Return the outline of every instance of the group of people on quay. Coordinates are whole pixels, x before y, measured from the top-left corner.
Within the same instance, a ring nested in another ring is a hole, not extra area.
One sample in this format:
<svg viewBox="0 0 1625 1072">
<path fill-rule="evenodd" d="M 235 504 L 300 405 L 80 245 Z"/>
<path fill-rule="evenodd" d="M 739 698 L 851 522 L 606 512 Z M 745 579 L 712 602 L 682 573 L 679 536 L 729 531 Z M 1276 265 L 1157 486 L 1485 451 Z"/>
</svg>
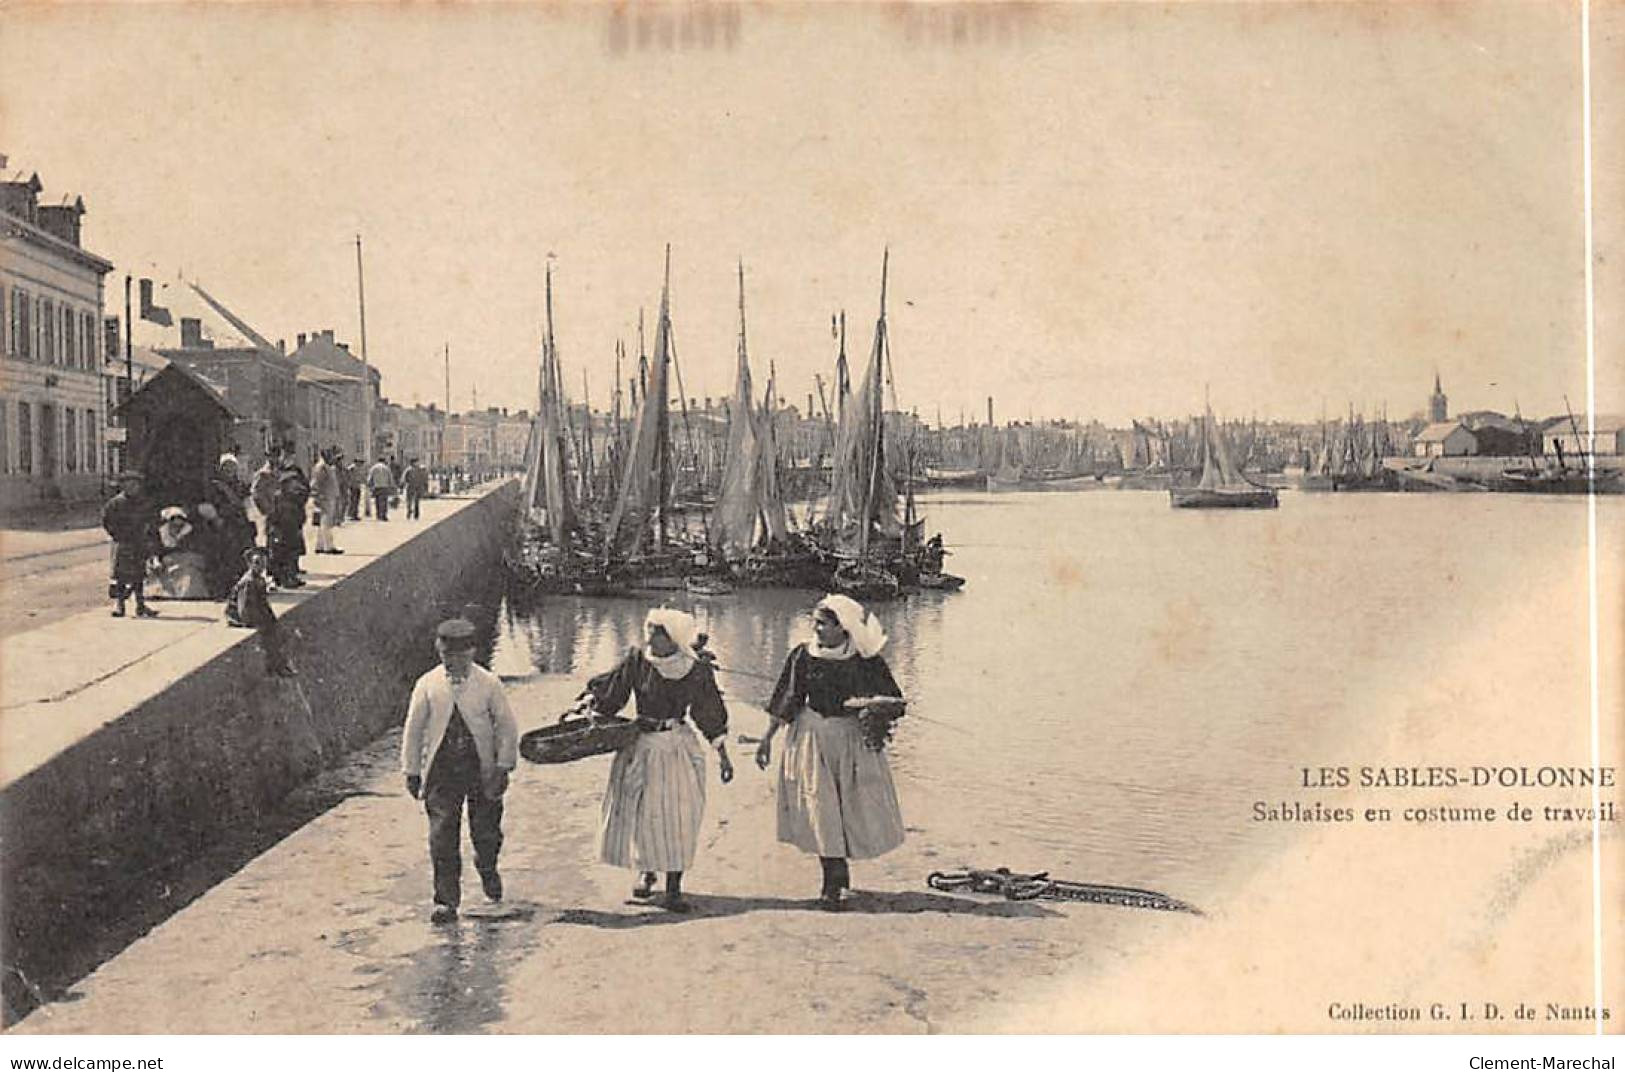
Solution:
<svg viewBox="0 0 1625 1072">
<path fill-rule="evenodd" d="M 319 451 L 307 476 L 291 444 L 271 444 L 262 467 L 247 475 L 234 450 L 221 455 L 212 473 L 201 484 L 177 488 L 162 475 L 128 471 L 118 475 L 119 491 L 105 504 L 101 522 L 114 543 L 110 592 L 114 616 L 123 616 L 133 595 L 138 618 L 158 615 L 147 601 L 146 583 L 154 582 L 157 594 L 172 600 L 226 600 L 231 596 L 253 549 L 264 553 L 269 583 L 288 590 L 304 586 L 301 558 L 309 550 L 304 533 L 311 520 L 317 525 L 316 554 L 344 554 L 335 541 L 335 529 L 368 515 L 387 522 L 389 505 L 404 491 L 409 519 L 420 516 L 421 499 L 430 493 L 431 475 L 414 457 L 404 465 L 381 457 L 369 466 L 359 459 L 349 460 L 336 447 Z M 148 489 L 153 483 L 165 489 L 155 496 Z"/>
<path fill-rule="evenodd" d="M 823 875 L 817 905 L 838 912 L 851 885 L 849 861 L 876 858 L 903 843 L 905 826 L 883 744 L 890 731 L 874 733 L 872 716 L 884 707 L 888 719 L 902 712 L 901 692 L 881 654 L 887 639 L 881 624 L 865 607 L 843 594 L 824 597 L 812 610 L 813 640 L 789 651 L 768 705 L 770 724 L 753 757 L 764 772 L 775 765 L 775 740 L 784 735 L 777 757 L 777 839 L 819 859 Z M 681 884 L 696 859 L 706 799 L 707 751 L 714 751 L 722 785 L 736 776 L 725 742 L 730 716 L 715 677 L 715 660 L 693 616 L 664 606 L 647 612 L 641 645 L 587 682 L 581 701 L 595 712 L 611 716 L 634 703 L 636 735 L 615 753 L 601 806 L 598 861 L 634 873 L 632 896 L 680 913 L 692 909 Z M 461 907 L 461 825 L 465 804 L 475 863 L 487 901 L 501 902 L 504 892 L 499 867 L 504 796 L 519 754 L 518 725 L 499 678 L 474 660 L 476 627 L 464 617 L 440 623 L 435 642 L 441 664 L 419 678 L 408 702 L 400 763 L 409 795 L 422 801 L 428 816 L 434 923 L 454 921 Z"/>
</svg>

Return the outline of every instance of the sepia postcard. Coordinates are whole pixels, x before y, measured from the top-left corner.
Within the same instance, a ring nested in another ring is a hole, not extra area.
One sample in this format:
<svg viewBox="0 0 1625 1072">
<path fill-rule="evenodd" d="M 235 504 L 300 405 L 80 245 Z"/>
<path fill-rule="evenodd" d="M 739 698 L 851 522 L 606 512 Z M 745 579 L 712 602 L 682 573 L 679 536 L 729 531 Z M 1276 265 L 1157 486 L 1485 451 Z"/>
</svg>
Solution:
<svg viewBox="0 0 1625 1072">
<path fill-rule="evenodd" d="M 381 4 L 0 3 L 0 1039 L 101 1035 L 1619 1035 L 1625 942 L 1625 2 Z"/>
</svg>

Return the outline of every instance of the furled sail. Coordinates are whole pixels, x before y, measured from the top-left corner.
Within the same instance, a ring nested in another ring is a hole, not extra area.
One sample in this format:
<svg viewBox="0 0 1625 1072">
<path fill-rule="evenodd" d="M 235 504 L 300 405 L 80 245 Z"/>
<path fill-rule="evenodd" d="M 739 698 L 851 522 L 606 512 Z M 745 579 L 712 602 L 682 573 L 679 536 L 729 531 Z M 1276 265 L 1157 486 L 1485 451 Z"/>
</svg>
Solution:
<svg viewBox="0 0 1625 1072">
<path fill-rule="evenodd" d="M 566 547 L 576 524 L 566 473 L 568 438 L 557 353 L 554 341 L 552 319 L 551 274 L 550 267 L 547 276 L 547 331 L 543 344 L 539 371 L 537 416 L 532 424 L 529 465 L 525 485 L 526 501 L 531 517 L 545 528 L 554 547 Z"/>
<path fill-rule="evenodd" d="M 758 475 L 761 453 L 754 413 L 751 378 L 747 352 L 744 309 L 743 270 L 740 266 L 740 324 L 738 340 L 736 384 L 732 400 L 726 457 L 715 510 L 710 525 L 710 543 L 731 558 L 743 556 L 752 545 L 758 508 Z"/>
<path fill-rule="evenodd" d="M 658 524 L 654 539 L 657 547 L 664 545 L 665 510 L 671 481 L 669 450 L 668 373 L 670 358 L 669 279 L 670 249 L 666 250 L 666 268 L 652 359 L 648 364 L 644 388 L 641 392 L 615 507 L 606 530 L 606 550 L 634 556 L 645 546 L 652 524 Z"/>
<path fill-rule="evenodd" d="M 886 450 L 882 393 L 886 350 L 885 275 L 883 268 L 881 311 L 877 320 L 873 348 L 861 383 L 844 408 L 837 438 L 836 471 L 831 507 L 841 549 L 865 552 L 873 532 L 895 539 L 902 529 L 897 515 L 896 488 L 885 462 Z"/>
<path fill-rule="evenodd" d="M 757 486 L 756 504 L 762 523 L 762 534 L 768 541 L 782 543 L 789 539 L 789 529 L 787 511 L 778 479 L 779 451 L 776 430 L 774 402 L 776 379 L 770 376 L 756 436 L 758 455 L 756 466 Z"/>
</svg>

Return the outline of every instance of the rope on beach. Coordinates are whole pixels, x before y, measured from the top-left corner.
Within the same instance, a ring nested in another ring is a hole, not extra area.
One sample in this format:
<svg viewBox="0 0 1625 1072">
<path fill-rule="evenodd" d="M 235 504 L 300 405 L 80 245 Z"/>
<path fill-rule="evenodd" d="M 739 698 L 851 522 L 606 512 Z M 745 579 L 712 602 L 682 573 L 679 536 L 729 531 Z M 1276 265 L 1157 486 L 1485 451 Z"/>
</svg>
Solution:
<svg viewBox="0 0 1625 1072">
<path fill-rule="evenodd" d="M 1044 899 L 1091 903 L 1202 915 L 1199 909 L 1163 893 L 1134 888 L 1049 878 L 1048 872 L 1022 874 L 1003 867 L 991 870 L 969 870 L 958 872 L 932 872 L 926 882 L 933 889 L 946 892 L 971 892 L 1003 895 L 1007 900 L 1020 901 Z"/>
</svg>

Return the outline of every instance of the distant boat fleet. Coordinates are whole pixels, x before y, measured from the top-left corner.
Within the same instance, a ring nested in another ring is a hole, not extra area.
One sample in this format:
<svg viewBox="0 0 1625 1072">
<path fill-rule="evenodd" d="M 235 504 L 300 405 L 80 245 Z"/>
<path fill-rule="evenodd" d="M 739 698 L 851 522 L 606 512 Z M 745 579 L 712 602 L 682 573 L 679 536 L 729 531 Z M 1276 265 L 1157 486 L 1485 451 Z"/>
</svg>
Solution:
<svg viewBox="0 0 1625 1072">
<path fill-rule="evenodd" d="M 1311 492 L 1418 492 L 1611 493 L 1623 490 L 1625 472 L 1596 466 L 1593 457 L 1558 451 L 1555 459 L 1530 454 L 1513 458 L 1415 457 L 1402 456 L 1385 417 L 1368 422 L 1352 412 L 1334 436 L 1322 418 L 1319 448 L 1303 448 L 1300 462 L 1288 465 L 1256 452 L 1257 435 L 1241 423 L 1227 428 L 1243 437 L 1241 450 L 1209 409 L 1190 423 L 1193 434 L 1135 423 L 1132 433 L 1137 464 L 1127 464 L 1130 447 L 1124 446 L 1123 462 L 1091 452 L 1080 426 L 991 428 L 991 400 L 989 425 L 959 460 L 983 459 L 980 466 L 925 466 L 924 484 L 939 488 L 978 488 L 989 492 L 1082 491 L 1104 488 L 1167 491 L 1175 507 L 1242 506 L 1247 508 L 1277 506 L 1279 490 Z M 1024 451 L 1044 460 L 1042 464 L 1024 464 Z M 1571 411 L 1569 418 L 1574 440 L 1582 439 Z"/>
<path fill-rule="evenodd" d="M 687 459 L 672 425 L 669 379 L 675 373 L 680 398 L 683 386 L 671 334 L 669 247 L 651 358 L 641 353 L 630 426 L 622 425 L 620 387 L 616 388 L 606 472 L 595 472 L 590 419 L 583 435 L 572 428 L 553 331 L 551 271 L 547 272 L 547 323 L 540 364 L 538 412 L 533 424 L 516 538 L 505 559 L 515 581 L 534 592 L 608 596 L 646 592 L 683 592 L 704 597 L 727 595 L 735 586 L 804 588 L 843 593 L 867 600 L 894 598 L 912 591 L 957 589 L 965 582 L 942 569 L 948 552 L 940 534 L 927 539 L 914 495 L 915 460 L 911 442 L 890 442 L 882 404 L 891 354 L 885 313 L 889 252 L 883 260 L 879 309 L 868 366 L 855 392 L 848 375 L 843 314 L 836 365 L 834 414 L 826 413 L 831 457 L 827 493 L 807 504 L 799 519 L 787 505 L 775 420 L 776 386 L 772 369 L 759 405 L 754 394 L 747 346 L 743 266 L 739 275 L 738 365 L 722 469 L 713 487 L 703 478 L 683 404 Z M 904 476 L 901 492 L 894 474 L 900 459 Z"/>
</svg>

